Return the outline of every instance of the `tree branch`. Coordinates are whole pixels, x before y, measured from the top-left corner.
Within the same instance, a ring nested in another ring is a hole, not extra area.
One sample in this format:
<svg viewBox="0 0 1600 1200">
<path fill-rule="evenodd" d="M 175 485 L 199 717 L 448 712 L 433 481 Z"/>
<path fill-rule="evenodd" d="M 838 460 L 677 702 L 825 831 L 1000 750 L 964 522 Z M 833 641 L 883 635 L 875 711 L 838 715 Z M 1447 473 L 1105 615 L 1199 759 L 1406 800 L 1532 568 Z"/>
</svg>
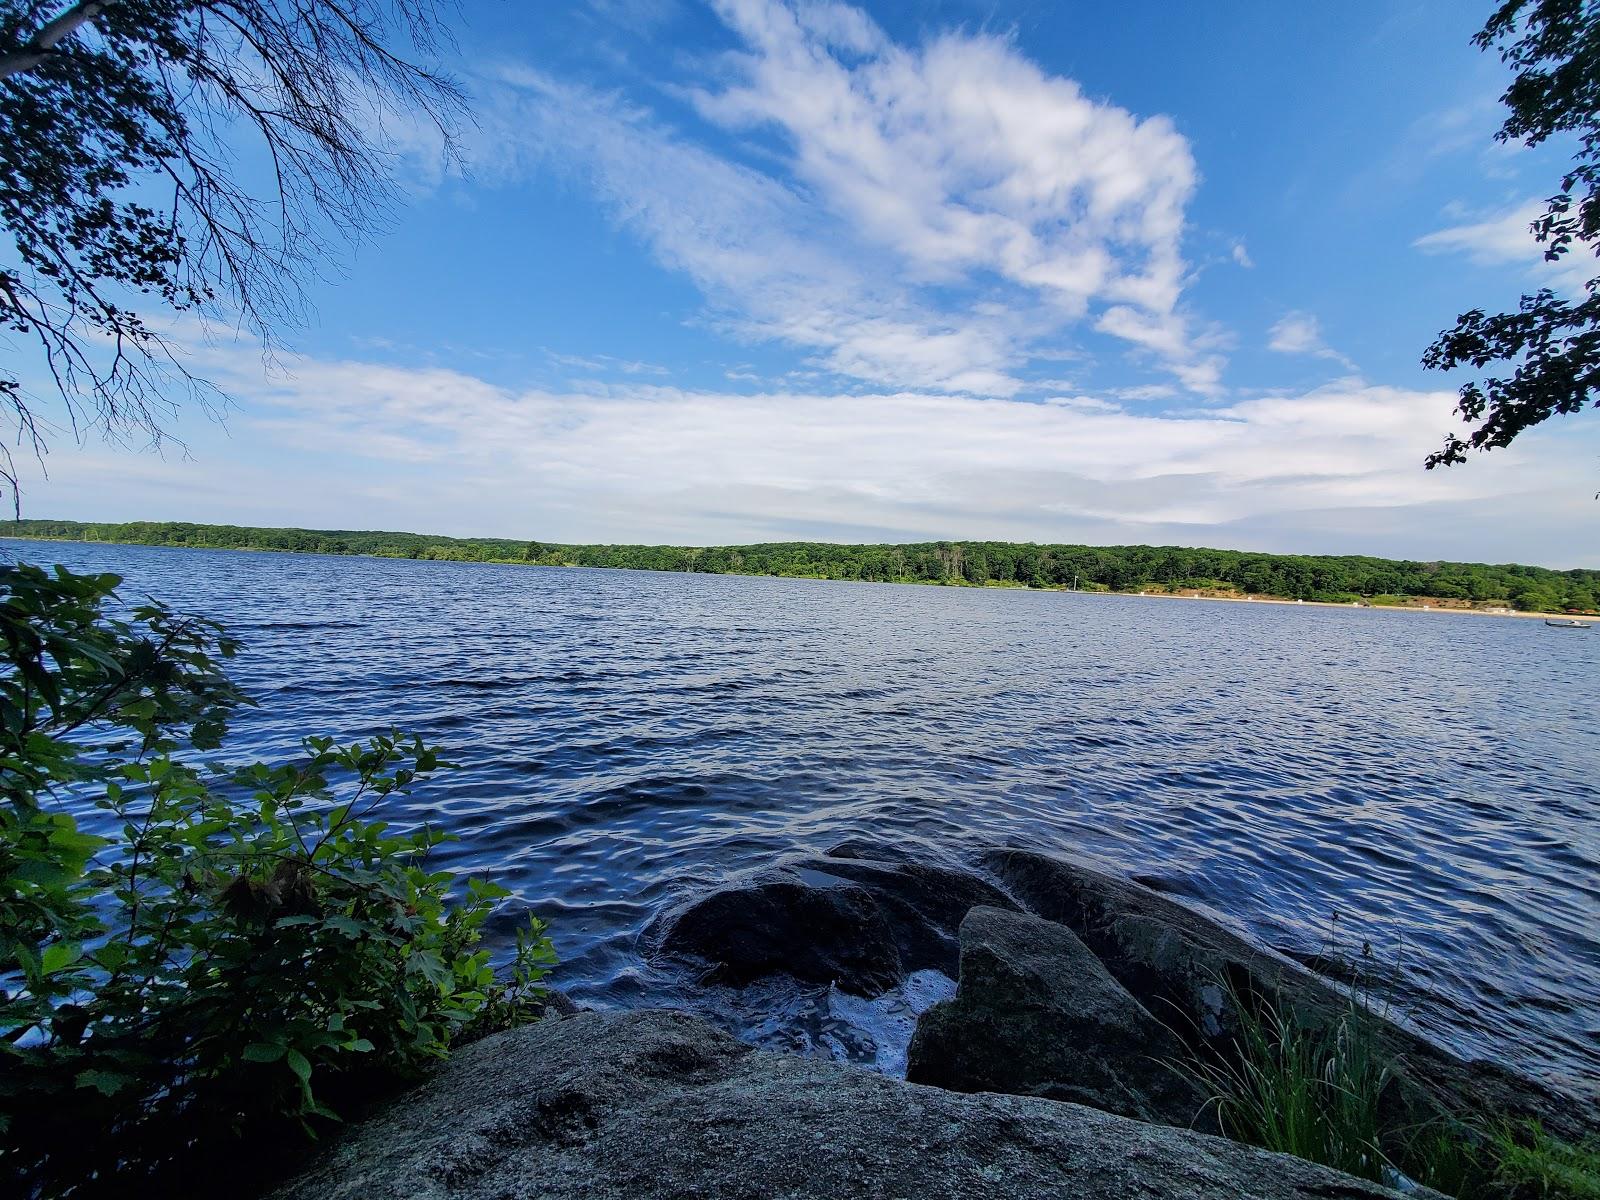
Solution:
<svg viewBox="0 0 1600 1200">
<path fill-rule="evenodd" d="M 18 50 L 0 57 L 0 81 L 35 68 L 44 62 L 59 43 L 74 33 L 83 25 L 91 22 L 117 0 L 82 0 L 47 23 L 26 43 Z"/>
</svg>

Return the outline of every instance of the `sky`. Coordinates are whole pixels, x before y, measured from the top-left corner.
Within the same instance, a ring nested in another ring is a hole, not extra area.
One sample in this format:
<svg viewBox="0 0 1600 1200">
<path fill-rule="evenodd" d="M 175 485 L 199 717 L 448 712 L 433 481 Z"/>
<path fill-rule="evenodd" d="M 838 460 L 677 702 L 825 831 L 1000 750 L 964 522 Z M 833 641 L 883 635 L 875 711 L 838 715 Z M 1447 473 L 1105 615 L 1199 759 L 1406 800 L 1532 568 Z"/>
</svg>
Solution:
<svg viewBox="0 0 1600 1200">
<path fill-rule="evenodd" d="M 174 426 L 186 449 L 156 454 L 58 434 L 42 469 L 23 461 L 24 516 L 403 530 L 572 542 L 918 541 L 945 538 L 1160 544 L 1600 567 L 1600 420 L 1562 418 L 1464 466 L 1425 472 L 1421 462 L 1451 428 L 1456 379 L 1421 369 L 1422 350 L 1461 310 L 1508 307 L 1536 285 L 1581 290 L 1582 266 L 1544 264 L 1526 226 L 1557 180 L 1568 148 L 1496 144 L 1506 69 L 1469 43 L 1491 6 L 1463 1 L 1171 5 L 1163 0 L 817 3 L 777 0 L 591 0 L 533 5 L 468 0 L 450 64 L 473 98 L 458 167 L 423 125 L 390 124 L 401 197 L 386 228 L 308 287 L 311 318 L 269 362 L 254 345 L 214 335 L 191 344 L 195 362 L 234 398 L 224 420 L 187 407 Z"/>
</svg>

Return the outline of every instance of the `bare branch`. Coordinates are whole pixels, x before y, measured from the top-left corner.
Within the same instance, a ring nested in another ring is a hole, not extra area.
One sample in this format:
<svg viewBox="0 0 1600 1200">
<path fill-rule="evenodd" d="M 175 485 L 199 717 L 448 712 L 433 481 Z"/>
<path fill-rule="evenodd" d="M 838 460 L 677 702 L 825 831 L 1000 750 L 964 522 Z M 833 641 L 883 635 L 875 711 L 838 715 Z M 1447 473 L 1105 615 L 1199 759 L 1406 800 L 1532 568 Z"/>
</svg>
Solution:
<svg viewBox="0 0 1600 1200">
<path fill-rule="evenodd" d="M 0 231 L 0 327 L 30 348 L 34 367 L 0 366 L 0 409 L 19 439 L 42 451 L 45 441 L 33 406 L 50 396 L 62 403 L 72 433 L 165 440 L 174 385 L 191 399 L 221 395 L 190 373 L 179 350 L 140 314 L 181 313 L 247 330 L 271 353 L 278 330 L 305 319 L 303 284 L 347 246 L 381 228 L 395 195 L 383 125 L 394 115 L 431 122 L 454 157 L 453 125 L 465 106 L 461 90 L 427 61 L 447 39 L 435 0 L 82 0 L 42 24 L 42 3 L 0 0 Z M 270 187 L 252 190 L 234 171 L 241 130 L 253 134 L 273 167 Z M 147 201 L 157 179 L 167 203 Z M 0 467 L 0 486 L 16 482 Z"/>
</svg>

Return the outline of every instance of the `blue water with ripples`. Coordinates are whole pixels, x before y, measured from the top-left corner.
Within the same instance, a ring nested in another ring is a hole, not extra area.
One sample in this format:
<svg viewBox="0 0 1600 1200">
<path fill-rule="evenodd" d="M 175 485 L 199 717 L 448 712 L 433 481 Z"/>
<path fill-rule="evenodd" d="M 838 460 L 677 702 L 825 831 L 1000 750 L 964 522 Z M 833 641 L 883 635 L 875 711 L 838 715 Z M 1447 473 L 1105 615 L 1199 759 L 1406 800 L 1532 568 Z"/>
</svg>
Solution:
<svg viewBox="0 0 1600 1200">
<path fill-rule="evenodd" d="M 246 643 L 235 674 L 262 705 L 235 720 L 230 755 L 288 756 L 306 731 L 352 738 L 397 724 L 444 746 L 460 767 L 413 793 L 404 816 L 441 822 L 460 835 L 443 860 L 493 878 L 553 922 L 564 986 L 589 1004 L 646 1004 L 663 982 L 638 951 L 640 928 L 673 898 L 784 853 L 861 837 L 954 862 L 982 847 L 1013 842 L 1089 855 L 1217 912 L 1266 943 L 1301 953 L 1371 938 L 1415 1023 L 1444 1042 L 1592 1092 L 1600 1066 L 1600 632 L 1566 632 L 1523 619 L 1032 592 L 8 541 L 12 553 L 126 576 L 125 590 L 223 618 Z"/>
</svg>

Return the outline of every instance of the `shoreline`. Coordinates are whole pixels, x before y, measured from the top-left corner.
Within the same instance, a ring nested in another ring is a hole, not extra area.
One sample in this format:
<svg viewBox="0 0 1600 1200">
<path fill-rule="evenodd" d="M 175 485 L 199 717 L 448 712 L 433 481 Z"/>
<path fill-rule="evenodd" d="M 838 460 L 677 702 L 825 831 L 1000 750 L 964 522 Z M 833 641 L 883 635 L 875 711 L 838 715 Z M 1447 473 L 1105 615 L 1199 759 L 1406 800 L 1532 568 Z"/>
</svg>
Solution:
<svg viewBox="0 0 1600 1200">
<path fill-rule="evenodd" d="M 440 562 L 471 566 L 486 565 L 593 571 L 638 571 L 651 574 L 702 575 L 735 578 L 763 578 L 912 587 L 944 587 L 996 591 L 1053 592 L 1092 596 L 1115 596 L 1140 599 L 1181 600 L 1273 605 L 1300 608 L 1357 609 L 1390 612 L 1423 612 L 1495 617 L 1600 621 L 1600 615 L 1565 611 L 1522 611 L 1506 608 L 1486 609 L 1440 604 L 1379 605 L 1370 603 L 1319 601 L 1260 595 L 1233 596 L 1180 592 L 1083 589 L 1054 585 L 1043 587 L 1012 582 L 988 582 L 980 584 L 939 580 L 873 580 L 797 574 L 787 575 L 760 572 L 656 570 L 647 568 L 545 563 L 508 559 L 478 559 L 430 558 L 350 552 L 346 553 L 266 547 L 235 547 L 43 537 L 28 534 L 0 533 L 0 541 L 86 546 L 137 547 L 166 550 L 279 555 L 303 555 L 329 559 L 356 558 L 377 561 Z"/>
<path fill-rule="evenodd" d="M 1125 596 L 1142 599 L 1207 601 L 1228 603 L 1273 605 L 1301 608 L 1357 609 L 1381 612 L 1422 612 L 1485 617 L 1503 617 L 1529 619 L 1576 619 L 1582 621 L 1600 621 L 1600 617 L 1584 613 L 1533 611 L 1522 611 L 1511 609 L 1484 609 L 1426 604 L 1384 605 L 1305 600 L 1258 596 L 1212 596 L 1180 593 L 1109 592 L 1084 594 Z"/>
</svg>

